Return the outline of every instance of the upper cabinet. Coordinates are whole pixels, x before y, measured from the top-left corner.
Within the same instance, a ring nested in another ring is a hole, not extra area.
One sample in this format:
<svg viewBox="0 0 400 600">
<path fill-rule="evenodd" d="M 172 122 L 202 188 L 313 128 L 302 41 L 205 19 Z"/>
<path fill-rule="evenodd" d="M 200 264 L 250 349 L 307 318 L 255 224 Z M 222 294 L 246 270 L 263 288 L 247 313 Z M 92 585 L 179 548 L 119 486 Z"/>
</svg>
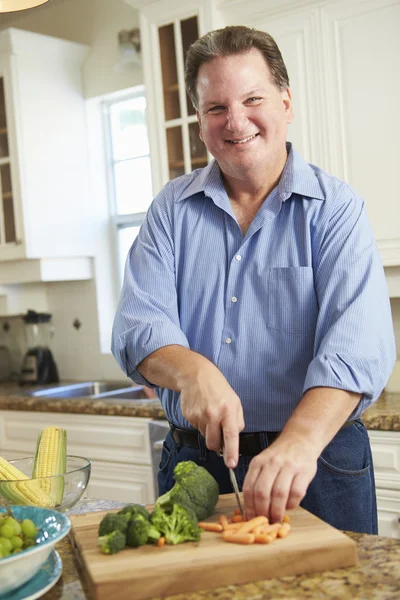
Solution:
<svg viewBox="0 0 400 600">
<path fill-rule="evenodd" d="M 178 0 L 160 0 L 145 4 L 132 0 L 125 0 L 130 4 L 141 9 L 141 27 L 142 51 L 147 101 L 147 107 L 153 178 L 153 188 L 157 193 L 167 181 L 200 167 L 206 166 L 210 158 L 204 145 L 199 136 L 199 129 L 195 110 L 185 90 L 184 75 L 184 64 L 187 52 L 191 44 L 207 31 L 213 28 L 217 21 L 213 12 L 214 8 L 210 0 L 182 2 Z"/>
<path fill-rule="evenodd" d="M 396 183 L 397 168 L 400 161 L 400 123 L 393 115 L 392 106 L 400 96 L 400 80 L 398 62 L 400 55 L 400 0 L 323 0 L 319 3 L 293 0 L 254 0 L 250 15 L 245 1 L 221 0 L 220 6 L 225 24 L 246 24 L 269 32 L 276 40 L 282 52 L 290 76 L 295 118 L 289 129 L 289 139 L 306 160 L 316 164 L 349 183 L 363 197 L 384 266 L 390 267 L 400 266 L 400 243 L 399 194 Z M 391 295 L 398 296 L 400 290 L 398 285 Z"/>
<path fill-rule="evenodd" d="M 76 43 L 15 29 L 8 29 L 0 32 L 0 261 L 21 261 L 25 259 L 48 260 L 60 259 L 59 265 L 67 265 L 66 260 L 76 258 L 77 275 L 82 272 L 82 257 L 93 256 L 93 241 L 90 236 L 90 209 L 89 176 L 85 119 L 85 104 L 82 91 L 81 67 L 88 54 L 88 48 Z M 69 260 L 67 269 L 74 269 L 73 264 Z M 0 263 L 0 280 L 4 281 L 1 275 L 3 267 Z M 53 272 L 58 270 L 53 261 Z M 63 278 L 61 271 L 58 278 Z"/>
</svg>

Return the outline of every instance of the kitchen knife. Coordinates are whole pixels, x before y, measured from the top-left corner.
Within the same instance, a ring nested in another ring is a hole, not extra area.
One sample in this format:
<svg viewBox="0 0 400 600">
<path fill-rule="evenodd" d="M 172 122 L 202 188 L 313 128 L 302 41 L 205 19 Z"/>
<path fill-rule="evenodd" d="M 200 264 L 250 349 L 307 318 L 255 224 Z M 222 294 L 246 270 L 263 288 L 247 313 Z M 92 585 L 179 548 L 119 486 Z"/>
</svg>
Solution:
<svg viewBox="0 0 400 600">
<path fill-rule="evenodd" d="M 245 520 L 245 516 L 240 497 L 240 494 L 238 485 L 234 469 L 228 467 L 230 479 L 234 490 L 238 507 L 243 520 Z M 222 454 L 225 461 L 225 459 L 224 450 L 223 449 Z"/>
</svg>

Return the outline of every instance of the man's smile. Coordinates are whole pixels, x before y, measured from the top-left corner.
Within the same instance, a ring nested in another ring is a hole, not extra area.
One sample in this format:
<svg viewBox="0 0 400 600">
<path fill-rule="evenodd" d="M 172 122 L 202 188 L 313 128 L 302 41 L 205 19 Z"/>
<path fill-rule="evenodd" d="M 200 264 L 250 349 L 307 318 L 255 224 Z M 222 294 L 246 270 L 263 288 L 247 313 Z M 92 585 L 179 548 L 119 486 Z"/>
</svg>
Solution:
<svg viewBox="0 0 400 600">
<path fill-rule="evenodd" d="M 257 133 L 252 135 L 241 139 L 231 140 L 224 140 L 227 142 L 231 144 L 244 144 L 256 138 L 259 134 L 260 133 Z"/>
</svg>

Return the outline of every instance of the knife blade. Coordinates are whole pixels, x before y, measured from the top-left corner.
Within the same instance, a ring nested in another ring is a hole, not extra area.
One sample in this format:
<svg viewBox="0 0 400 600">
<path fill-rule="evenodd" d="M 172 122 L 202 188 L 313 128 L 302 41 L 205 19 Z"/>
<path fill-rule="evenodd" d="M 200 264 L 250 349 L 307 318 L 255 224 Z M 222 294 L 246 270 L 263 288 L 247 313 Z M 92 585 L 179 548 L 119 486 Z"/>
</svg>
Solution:
<svg viewBox="0 0 400 600">
<path fill-rule="evenodd" d="M 230 478 L 235 494 L 238 507 L 243 520 L 245 520 L 244 510 L 243 509 L 240 497 L 240 494 L 234 470 L 232 468 L 228 468 L 229 470 L 229 474 Z"/>
<path fill-rule="evenodd" d="M 245 520 L 245 516 L 242 504 L 241 502 L 239 489 L 234 469 L 227 467 L 229 472 L 230 480 L 232 484 L 236 498 L 237 504 L 240 511 L 241 517 L 242 515 L 243 520 Z M 225 461 L 225 457 L 224 448 L 222 451 L 222 455 Z"/>
</svg>

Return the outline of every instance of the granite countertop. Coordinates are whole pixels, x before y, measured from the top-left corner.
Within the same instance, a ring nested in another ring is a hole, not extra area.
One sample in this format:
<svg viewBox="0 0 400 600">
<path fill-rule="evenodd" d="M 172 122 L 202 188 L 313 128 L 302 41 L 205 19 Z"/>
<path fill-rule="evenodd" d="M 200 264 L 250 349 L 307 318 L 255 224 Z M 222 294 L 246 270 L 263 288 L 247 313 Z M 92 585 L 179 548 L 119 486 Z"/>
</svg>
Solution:
<svg viewBox="0 0 400 600">
<path fill-rule="evenodd" d="M 193 593 L 171 596 L 162 600 L 274 600 L 278 599 L 295 600 L 317 599 L 322 600 L 363 600 L 367 599 L 388 600 L 398 599 L 400 591 L 400 540 L 370 535 L 347 533 L 357 544 L 359 564 L 355 567 L 322 572 L 309 575 L 288 576 L 241 585 L 234 585 Z M 78 576 L 69 539 L 66 538 L 55 547 L 63 560 L 63 571 L 62 576 L 55 586 L 43 596 L 43 600 L 88 600 L 85 589 Z M 100 510 L 109 510 L 125 505 L 121 503 L 90 499 L 86 499 L 70 512 L 82 513 Z"/>
<path fill-rule="evenodd" d="M 68 398 L 64 399 L 56 398 L 41 398 L 24 395 L 24 389 L 13 383 L 0 383 L 0 410 L 17 410 L 41 412 L 52 412 L 89 414 L 115 416 L 140 417 L 155 419 L 165 419 L 165 414 L 158 399 L 131 400 L 123 400 L 111 397 L 94 400 L 87 397 Z M 400 393 L 383 393 L 379 399 L 363 415 L 363 420 L 367 428 L 371 430 L 394 431 L 400 431 Z"/>
</svg>

